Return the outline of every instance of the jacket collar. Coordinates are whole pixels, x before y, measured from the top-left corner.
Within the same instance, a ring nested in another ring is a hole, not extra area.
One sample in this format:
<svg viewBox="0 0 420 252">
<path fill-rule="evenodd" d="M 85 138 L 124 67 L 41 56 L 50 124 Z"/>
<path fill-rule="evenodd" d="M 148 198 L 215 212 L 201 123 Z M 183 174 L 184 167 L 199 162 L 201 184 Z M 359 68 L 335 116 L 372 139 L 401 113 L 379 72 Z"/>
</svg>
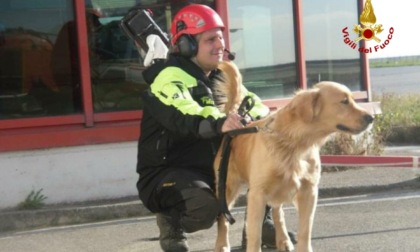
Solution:
<svg viewBox="0 0 420 252">
<path fill-rule="evenodd" d="M 206 76 L 202 69 L 189 59 L 181 56 L 173 55 L 175 54 L 170 54 L 167 60 L 160 60 L 156 61 L 153 65 L 144 70 L 142 74 L 145 81 L 150 85 L 154 80 L 159 73 L 165 68 L 169 66 L 173 66 L 178 67 L 182 69 L 189 74 L 198 80 L 200 80 L 209 85 L 211 78 L 221 72 L 217 69 L 211 72 L 209 76 L 210 77 Z"/>
</svg>

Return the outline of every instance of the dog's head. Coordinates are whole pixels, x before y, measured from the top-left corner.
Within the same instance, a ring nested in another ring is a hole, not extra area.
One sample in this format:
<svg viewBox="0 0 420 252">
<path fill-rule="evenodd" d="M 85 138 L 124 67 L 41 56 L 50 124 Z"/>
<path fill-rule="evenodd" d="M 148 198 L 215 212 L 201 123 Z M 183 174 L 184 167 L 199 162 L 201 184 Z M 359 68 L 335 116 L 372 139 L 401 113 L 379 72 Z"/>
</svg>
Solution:
<svg viewBox="0 0 420 252">
<path fill-rule="evenodd" d="M 359 106 L 353 99 L 351 91 L 345 86 L 341 84 L 333 82 L 320 82 L 311 89 L 299 91 L 294 99 L 293 98 L 289 105 L 294 114 L 306 123 L 316 125 L 316 127 L 321 127 L 321 129 L 313 129 L 316 130 L 324 130 L 328 132 L 340 131 L 353 134 L 357 134 L 365 130 L 373 120 L 373 117 L 364 109 Z"/>
</svg>

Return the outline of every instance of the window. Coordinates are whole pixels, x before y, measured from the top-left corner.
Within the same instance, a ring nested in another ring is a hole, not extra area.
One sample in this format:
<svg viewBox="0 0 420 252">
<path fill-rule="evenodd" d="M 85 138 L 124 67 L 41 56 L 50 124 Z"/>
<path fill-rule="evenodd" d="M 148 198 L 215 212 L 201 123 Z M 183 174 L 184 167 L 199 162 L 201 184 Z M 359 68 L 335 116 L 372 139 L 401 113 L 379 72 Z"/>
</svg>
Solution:
<svg viewBox="0 0 420 252">
<path fill-rule="evenodd" d="M 133 0 L 129 1 L 103 0 L 86 0 L 86 6 L 88 25 L 88 35 L 90 54 L 91 79 L 94 111 L 99 112 L 126 110 L 137 110 L 142 108 L 141 100 L 139 96 L 140 92 L 144 91 L 148 86 L 143 79 L 141 72 L 145 69 L 143 62 L 144 52 L 138 52 L 133 42 L 127 38 L 120 28 L 119 23 L 122 17 L 134 6 L 150 10 L 156 23 L 160 26 L 163 31 L 170 32 L 170 25 L 173 15 L 182 7 L 191 2 L 211 5 L 212 1 L 137 1 Z"/>
<path fill-rule="evenodd" d="M 360 71 L 366 62 L 366 56 L 358 53 L 343 42 L 343 29 L 358 23 L 357 7 L 362 1 L 304 0 L 266 0 L 262 1 L 246 0 L 63 0 L 1 0 L 0 5 L 0 143 L 0 151 L 7 151 L 128 141 L 138 138 L 142 104 L 139 94 L 148 86 L 142 78 L 144 52 L 138 51 L 133 42 L 126 37 L 119 27 L 120 20 L 131 8 L 138 7 L 151 10 L 155 21 L 163 30 L 169 32 L 172 17 L 180 8 L 190 3 L 206 4 L 218 10 L 223 19 L 228 21 L 226 30 L 229 49 L 237 54 L 235 61 L 244 76 L 244 84 L 274 108 L 285 104 L 297 88 L 310 86 L 320 80 L 332 80 L 347 84 L 354 92 L 358 99 L 368 99 L 369 85 L 366 71 Z M 304 47 L 301 40 L 302 28 L 304 32 Z"/>
<path fill-rule="evenodd" d="M 41 117 L 52 115 L 63 115 L 81 112 L 81 102 L 80 83 L 77 79 L 78 71 L 70 67 L 70 61 L 78 61 L 77 54 L 69 55 L 68 47 L 60 48 L 60 52 L 55 48 L 59 28 L 69 21 L 74 21 L 73 8 L 70 0 L 66 1 L 49 0 L 45 1 L 1 1 L 0 6 L 0 113 L 0 119 L 8 118 Z M 67 34 L 72 37 L 76 34 Z"/>
<path fill-rule="evenodd" d="M 357 2 L 349 0 L 338 1 L 330 0 L 310 1 L 312 0 L 302 0 L 304 13 L 303 15 L 305 46 L 307 73 L 307 82 L 309 87 L 320 81 L 327 80 L 339 82 L 344 84 L 354 91 L 359 91 L 362 89 L 360 56 L 358 51 L 351 48 L 342 41 L 344 40 L 342 31 L 345 27 L 349 27 L 351 32 L 353 25 L 358 23 L 358 19 Z"/>
<path fill-rule="evenodd" d="M 10 0 L 0 2 L 0 119 L 55 116 L 60 115 L 83 114 L 85 100 L 91 101 L 93 112 L 108 112 L 138 110 L 142 108 L 139 95 L 147 86 L 142 77 L 144 53 L 138 52 L 133 42 L 122 31 L 119 26 L 120 19 L 133 7 L 149 9 L 153 12 L 153 18 L 164 31 L 169 31 L 172 16 L 182 7 L 190 3 L 200 3 L 209 5 L 214 8 L 214 1 L 204 0 L 199 1 L 117 0 L 84 0 L 87 34 L 78 34 L 73 0 L 36 0 L 30 1 Z M 86 35 L 88 44 L 90 83 L 82 84 L 80 68 L 79 47 L 84 45 L 79 43 L 79 37 Z M 91 94 L 83 94 L 83 85 L 90 85 Z"/>
<path fill-rule="evenodd" d="M 293 16 L 293 8 L 292 1 L 280 0 L 267 0 L 263 1 L 243 0 L 228 0 L 229 32 L 231 50 L 237 54 L 235 61 L 243 74 L 245 86 L 249 89 L 265 99 L 289 96 L 295 91 L 298 86 L 297 84 Z"/>
<path fill-rule="evenodd" d="M 88 38 L 92 98 L 94 112 L 101 112 L 142 109 L 139 93 L 148 87 L 142 77 L 141 73 L 144 69 L 141 56 L 134 45 L 133 41 L 128 38 L 120 28 L 119 23 L 122 17 L 127 13 L 129 9 L 136 5 L 136 1 L 85 0 Z M 159 11 L 155 12 L 159 18 L 162 13 L 162 7 L 160 6 Z"/>
</svg>

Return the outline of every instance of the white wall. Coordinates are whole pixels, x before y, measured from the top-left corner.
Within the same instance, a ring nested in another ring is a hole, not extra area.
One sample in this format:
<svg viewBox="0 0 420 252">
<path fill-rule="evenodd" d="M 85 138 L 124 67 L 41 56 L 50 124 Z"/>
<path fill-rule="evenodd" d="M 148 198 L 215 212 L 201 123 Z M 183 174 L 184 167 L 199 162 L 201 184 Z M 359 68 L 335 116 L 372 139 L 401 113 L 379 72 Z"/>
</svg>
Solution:
<svg viewBox="0 0 420 252">
<path fill-rule="evenodd" d="M 137 142 L 122 143 L 49 149 L 41 150 L 0 153 L 0 209 L 15 207 L 24 200 L 31 190 L 37 191 L 43 189 L 42 194 L 47 197 L 44 203 L 49 204 L 65 203 L 92 200 L 108 199 L 138 195 L 135 185 L 138 177 L 136 172 Z"/>
</svg>

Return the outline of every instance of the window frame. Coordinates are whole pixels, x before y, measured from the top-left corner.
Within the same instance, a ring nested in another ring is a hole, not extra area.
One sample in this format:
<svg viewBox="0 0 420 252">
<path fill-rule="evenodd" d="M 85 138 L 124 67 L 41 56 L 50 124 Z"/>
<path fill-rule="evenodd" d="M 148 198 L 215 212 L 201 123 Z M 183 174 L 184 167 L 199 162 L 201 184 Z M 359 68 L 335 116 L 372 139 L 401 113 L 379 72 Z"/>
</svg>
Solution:
<svg viewBox="0 0 420 252">
<path fill-rule="evenodd" d="M 33 118 L 11 119 L 0 120 L 0 152 L 74 146 L 100 144 L 129 141 L 134 141 L 138 139 L 140 132 L 139 127 L 142 116 L 142 110 L 131 111 L 105 112 L 94 113 L 93 106 L 90 76 L 87 30 L 85 13 L 85 0 L 73 0 L 76 24 L 76 28 L 79 35 L 77 39 L 80 46 L 78 48 L 81 79 L 83 109 L 82 114 Z M 306 89 L 306 69 L 303 30 L 302 0 L 289 0 L 293 2 L 295 40 L 298 88 Z M 357 101 L 367 102 L 371 101 L 368 57 L 361 52 L 360 58 L 361 62 L 362 86 L 366 91 L 357 91 L 352 93 Z M 216 9 L 225 23 L 226 27 L 229 27 L 228 19 L 227 2 L 223 0 L 215 0 Z M 288 103 L 291 97 L 263 101 L 273 110 Z M 224 34 L 227 47 L 229 48 L 229 40 L 228 29 L 224 29 Z M 359 15 L 363 9 L 364 1 L 358 0 L 358 9 Z M 362 40 L 362 46 L 366 43 Z"/>
</svg>

